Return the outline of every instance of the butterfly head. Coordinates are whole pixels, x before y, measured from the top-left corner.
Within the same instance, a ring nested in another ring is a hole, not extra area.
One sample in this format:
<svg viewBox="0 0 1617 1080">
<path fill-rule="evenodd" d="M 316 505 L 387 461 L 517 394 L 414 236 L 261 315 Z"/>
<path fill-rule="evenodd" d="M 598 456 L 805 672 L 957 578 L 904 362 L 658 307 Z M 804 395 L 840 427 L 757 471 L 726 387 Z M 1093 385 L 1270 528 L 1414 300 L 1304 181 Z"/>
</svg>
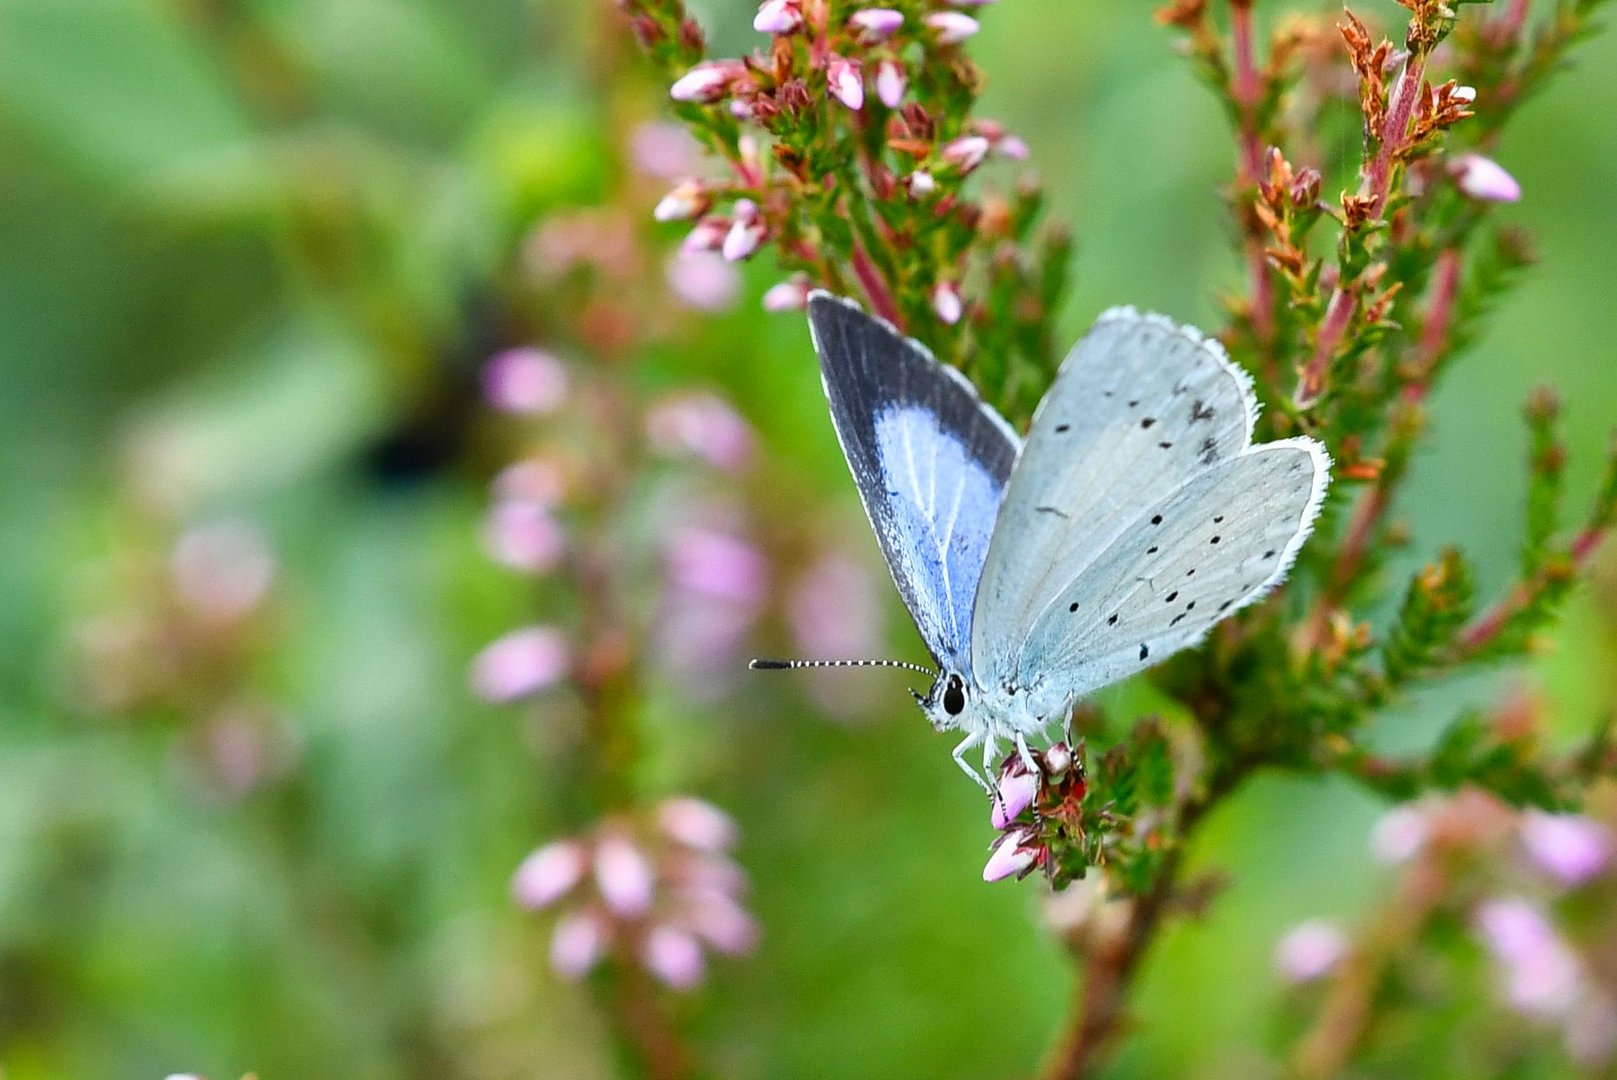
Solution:
<svg viewBox="0 0 1617 1080">
<path fill-rule="evenodd" d="M 970 702 L 970 683 L 958 673 L 946 670 L 939 673 L 928 693 L 924 695 L 912 692 L 934 729 L 941 732 L 962 727 Z"/>
</svg>

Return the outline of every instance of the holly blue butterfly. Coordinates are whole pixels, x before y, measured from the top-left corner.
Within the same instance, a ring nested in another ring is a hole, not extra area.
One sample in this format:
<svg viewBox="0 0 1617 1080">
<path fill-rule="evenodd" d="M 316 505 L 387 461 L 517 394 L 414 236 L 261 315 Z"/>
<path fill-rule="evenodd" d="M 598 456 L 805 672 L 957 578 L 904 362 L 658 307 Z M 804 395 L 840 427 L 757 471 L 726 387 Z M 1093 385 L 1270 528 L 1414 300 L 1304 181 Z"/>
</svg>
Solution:
<svg viewBox="0 0 1617 1080">
<path fill-rule="evenodd" d="M 1320 511 L 1331 461 L 1320 443 L 1306 436 L 1253 444 L 1258 405 L 1249 376 L 1213 340 L 1161 316 L 1118 307 L 1104 313 L 1068 355 L 1034 415 L 1024 443 L 957 370 L 938 362 L 925 347 L 847 301 L 817 290 L 807 310 L 834 426 L 892 577 L 938 667 L 929 693 L 915 696 L 935 729 L 965 733 L 952 756 L 984 788 L 1002 743 L 1011 742 L 1032 768 L 1027 739 L 1066 722 L 1077 699 L 1200 641 L 1214 624 L 1263 596 L 1284 578 Z M 831 661 L 755 661 L 754 667 L 818 666 Z M 964 755 L 981 746 L 984 775 L 976 774 Z"/>
</svg>

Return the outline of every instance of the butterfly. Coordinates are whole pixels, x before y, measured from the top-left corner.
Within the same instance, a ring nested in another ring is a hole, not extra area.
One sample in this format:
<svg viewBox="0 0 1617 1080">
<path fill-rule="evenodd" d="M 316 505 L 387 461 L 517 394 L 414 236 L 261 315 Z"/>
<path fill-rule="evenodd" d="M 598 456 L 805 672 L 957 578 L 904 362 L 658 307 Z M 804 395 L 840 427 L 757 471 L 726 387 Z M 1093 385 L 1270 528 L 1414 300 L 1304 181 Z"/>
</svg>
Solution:
<svg viewBox="0 0 1617 1080">
<path fill-rule="evenodd" d="M 1161 316 L 1124 307 L 1107 310 L 1069 353 L 1033 416 L 1025 442 L 958 371 L 936 360 L 924 346 L 846 300 L 818 290 L 808 300 L 808 318 L 836 433 L 895 584 L 936 664 L 936 670 L 894 661 L 754 661 L 761 668 L 857 663 L 899 664 L 935 675 L 928 693 L 914 695 L 935 730 L 964 732 L 952 755 L 960 768 L 991 793 L 991 767 L 1007 741 L 1033 769 L 1027 739 L 1067 722 L 1078 699 L 1199 642 L 1216 623 L 1262 597 L 1283 580 L 1318 515 L 1329 478 L 1330 456 L 1312 437 L 1252 443 L 1259 406 L 1250 378 L 1215 341 Z M 965 757 L 982 748 L 981 776 Z"/>
</svg>

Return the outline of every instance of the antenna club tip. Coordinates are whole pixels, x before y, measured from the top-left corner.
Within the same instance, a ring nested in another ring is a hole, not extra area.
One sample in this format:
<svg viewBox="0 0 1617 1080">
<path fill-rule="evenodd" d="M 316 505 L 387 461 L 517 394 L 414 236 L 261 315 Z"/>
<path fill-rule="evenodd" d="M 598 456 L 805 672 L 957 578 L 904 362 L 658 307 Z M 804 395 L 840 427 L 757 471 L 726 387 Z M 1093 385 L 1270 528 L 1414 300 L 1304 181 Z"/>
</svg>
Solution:
<svg viewBox="0 0 1617 1080">
<path fill-rule="evenodd" d="M 776 660 L 753 658 L 748 663 L 749 670 L 780 670 L 789 668 L 791 665 L 787 662 Z"/>
</svg>

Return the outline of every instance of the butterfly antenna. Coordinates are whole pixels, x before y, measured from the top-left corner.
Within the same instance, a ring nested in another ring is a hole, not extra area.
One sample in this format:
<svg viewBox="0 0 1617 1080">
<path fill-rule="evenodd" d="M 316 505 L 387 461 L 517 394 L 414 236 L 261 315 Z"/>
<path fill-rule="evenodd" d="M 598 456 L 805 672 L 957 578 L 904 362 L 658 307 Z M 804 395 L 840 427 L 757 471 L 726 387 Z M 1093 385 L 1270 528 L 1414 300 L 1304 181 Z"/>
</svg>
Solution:
<svg viewBox="0 0 1617 1080">
<path fill-rule="evenodd" d="M 750 670 L 785 670 L 846 667 L 880 667 L 903 668 L 931 675 L 937 674 L 932 668 L 900 660 L 868 659 L 833 660 L 783 660 L 754 658 L 748 664 Z"/>
</svg>

